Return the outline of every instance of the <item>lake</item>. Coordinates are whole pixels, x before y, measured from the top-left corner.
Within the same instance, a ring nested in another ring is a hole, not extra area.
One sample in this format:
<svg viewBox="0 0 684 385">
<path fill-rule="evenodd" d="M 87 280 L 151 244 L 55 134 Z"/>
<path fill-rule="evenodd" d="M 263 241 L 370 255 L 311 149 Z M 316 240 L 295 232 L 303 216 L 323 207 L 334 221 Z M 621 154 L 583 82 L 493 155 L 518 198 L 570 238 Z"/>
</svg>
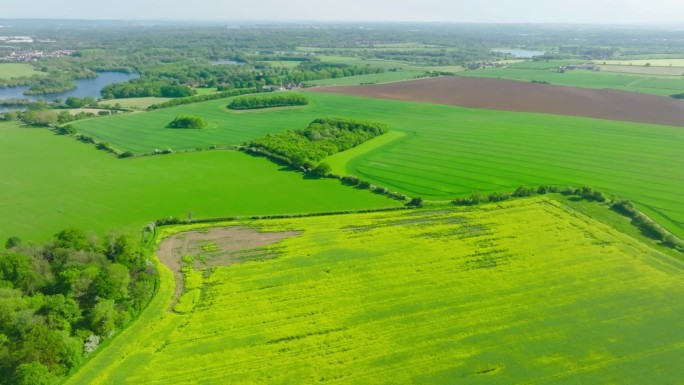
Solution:
<svg viewBox="0 0 684 385">
<path fill-rule="evenodd" d="M 543 51 L 516 49 L 497 48 L 490 51 L 508 54 L 512 55 L 518 58 L 531 58 L 535 56 L 540 56 L 546 53 Z"/>
<path fill-rule="evenodd" d="M 101 98 L 100 91 L 104 86 L 112 83 L 123 82 L 131 79 L 141 77 L 137 74 L 129 74 L 117 72 L 100 72 L 98 77 L 93 79 L 83 79 L 75 80 L 78 88 L 68 91 L 59 93 L 35 95 L 23 95 L 23 92 L 30 87 L 27 86 L 0 88 L 0 100 L 13 98 L 20 99 L 28 99 L 34 101 L 43 99 L 49 101 L 59 98 L 63 100 L 70 96 L 82 98 L 89 96 L 96 98 Z"/>
</svg>

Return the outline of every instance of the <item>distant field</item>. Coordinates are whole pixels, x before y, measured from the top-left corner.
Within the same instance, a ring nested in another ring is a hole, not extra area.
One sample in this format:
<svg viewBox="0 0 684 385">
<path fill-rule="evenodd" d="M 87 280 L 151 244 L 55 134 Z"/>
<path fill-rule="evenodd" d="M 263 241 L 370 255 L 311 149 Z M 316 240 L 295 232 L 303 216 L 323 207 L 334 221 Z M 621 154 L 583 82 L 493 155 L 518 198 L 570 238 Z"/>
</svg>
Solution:
<svg viewBox="0 0 684 385">
<path fill-rule="evenodd" d="M 293 68 L 295 67 L 301 63 L 301 61 L 266 61 L 264 62 L 269 64 L 273 67 Z"/>
<path fill-rule="evenodd" d="M 626 73 L 646 75 L 671 76 L 684 76 L 684 67 L 673 67 L 643 66 L 617 65 L 606 65 L 600 64 L 601 71 L 610 72 Z"/>
<path fill-rule="evenodd" d="M 307 83 L 321 86 L 338 85 L 355 85 L 373 83 L 384 83 L 409 80 L 414 79 L 422 74 L 426 71 L 416 70 L 403 70 L 395 72 L 387 72 L 375 74 L 359 75 L 333 79 L 328 79 L 309 81 Z"/>
<path fill-rule="evenodd" d="M 160 103 L 171 99 L 172 98 L 152 97 L 142 97 L 138 98 L 111 99 L 102 100 L 99 104 L 102 105 L 113 106 L 117 104 L 121 105 L 122 107 L 136 109 L 145 109 L 153 104 Z"/>
<path fill-rule="evenodd" d="M 466 76 L 475 76 L 527 81 L 535 80 L 548 82 L 552 84 L 591 88 L 612 89 L 623 91 L 645 93 L 666 96 L 684 91 L 684 76 L 678 78 L 667 76 L 653 76 L 604 72 L 600 71 L 574 70 L 561 73 L 552 70 L 511 68 L 490 68 L 460 72 L 459 75 Z"/>
<path fill-rule="evenodd" d="M 370 65 L 375 67 L 390 68 L 408 68 L 414 66 L 410 63 L 401 61 L 376 59 L 365 59 L 360 57 L 346 56 L 322 55 L 318 55 L 322 62 L 329 63 L 344 64 L 354 66 L 361 66 Z"/>
<path fill-rule="evenodd" d="M 233 223 L 267 232 L 296 230 L 302 232 L 262 251 L 280 255 L 274 259 L 214 268 L 202 282 L 201 294 L 192 312 L 182 315 L 165 312 L 171 302 L 173 278 L 163 269 L 160 291 L 142 317 L 77 372 L 66 384 L 254 384 L 258 383 L 291 384 L 561 384 L 676 384 L 684 375 L 683 301 L 684 275 L 682 264 L 611 228 L 549 199 L 531 199 L 459 210 L 417 211 Z"/>
<path fill-rule="evenodd" d="M 47 73 L 36 71 L 32 65 L 21 63 L 0 63 L 0 79 L 8 79 L 18 77 L 29 77 L 35 75 L 47 75 Z"/>
<path fill-rule="evenodd" d="M 619 65 L 645 66 L 647 63 L 652 65 L 650 66 L 669 67 L 684 67 L 684 57 L 679 59 L 652 59 L 630 60 L 614 60 L 594 61 L 598 64 Z"/>
<path fill-rule="evenodd" d="M 194 89 L 198 95 L 199 95 L 218 92 L 217 91 L 217 89 L 215 88 L 194 88 Z"/>
<path fill-rule="evenodd" d="M 214 151 L 130 159 L 117 159 L 88 145 L 52 133 L 45 129 L 23 128 L 0 122 L 0 171 L 4 177 L 0 180 L 0 241 L 14 234 L 26 240 L 45 240 L 58 231 L 70 225 L 98 233 L 118 229 L 136 234 L 150 221 L 170 216 L 186 218 L 190 210 L 195 218 L 227 216 L 313 212 L 397 206 L 398 202 L 372 193 L 347 187 L 334 180 L 309 180 L 292 171 L 279 171 L 280 167 L 266 160 L 231 151 Z"/>
</svg>

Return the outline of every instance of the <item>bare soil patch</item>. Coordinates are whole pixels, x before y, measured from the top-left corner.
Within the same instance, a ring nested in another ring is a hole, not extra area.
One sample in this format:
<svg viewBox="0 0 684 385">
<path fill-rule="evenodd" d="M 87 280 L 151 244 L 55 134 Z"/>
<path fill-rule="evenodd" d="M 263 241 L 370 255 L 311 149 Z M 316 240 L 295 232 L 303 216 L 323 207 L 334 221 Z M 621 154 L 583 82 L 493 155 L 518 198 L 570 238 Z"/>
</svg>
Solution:
<svg viewBox="0 0 684 385">
<path fill-rule="evenodd" d="M 174 297 L 170 309 L 174 307 L 184 290 L 183 274 L 181 273 L 182 263 L 181 259 L 186 256 L 194 257 L 194 269 L 204 269 L 216 266 L 227 266 L 249 260 L 260 260 L 272 258 L 276 255 L 263 249 L 263 247 L 274 244 L 286 238 L 301 234 L 301 232 L 262 232 L 248 227 L 220 227 L 204 232 L 196 231 L 180 233 L 163 240 L 160 244 L 157 254 L 161 262 L 165 264 L 173 272 L 175 283 Z"/>
<path fill-rule="evenodd" d="M 580 88 L 497 79 L 462 77 L 440 77 L 385 84 L 357 86 L 317 87 L 309 91 L 363 96 L 388 99 L 437 103 L 472 108 L 565 115 L 602 119 L 676 126 L 684 126 L 684 102 L 667 97 L 610 90 Z"/>
</svg>

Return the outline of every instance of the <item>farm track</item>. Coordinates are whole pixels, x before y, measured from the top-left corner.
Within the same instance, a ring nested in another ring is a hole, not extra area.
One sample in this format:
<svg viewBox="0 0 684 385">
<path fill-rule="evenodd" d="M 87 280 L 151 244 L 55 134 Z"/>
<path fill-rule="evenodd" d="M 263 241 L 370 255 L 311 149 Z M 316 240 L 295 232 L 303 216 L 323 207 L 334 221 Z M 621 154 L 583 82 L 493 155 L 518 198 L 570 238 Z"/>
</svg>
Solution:
<svg viewBox="0 0 684 385">
<path fill-rule="evenodd" d="M 601 90 L 531 83 L 509 80 L 461 77 L 441 77 L 378 85 L 322 87 L 309 90 L 315 92 L 353 95 L 396 100 L 428 102 L 472 108 L 565 115 L 602 119 L 666 125 L 684 127 L 684 102 L 664 97 L 610 90 Z"/>
</svg>

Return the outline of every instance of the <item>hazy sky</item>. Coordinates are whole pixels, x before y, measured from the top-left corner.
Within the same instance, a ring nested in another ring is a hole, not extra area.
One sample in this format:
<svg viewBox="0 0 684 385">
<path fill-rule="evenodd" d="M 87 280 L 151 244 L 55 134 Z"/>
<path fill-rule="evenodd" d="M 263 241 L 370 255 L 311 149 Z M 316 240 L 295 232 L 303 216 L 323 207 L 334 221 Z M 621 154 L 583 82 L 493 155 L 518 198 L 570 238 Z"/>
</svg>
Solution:
<svg viewBox="0 0 684 385">
<path fill-rule="evenodd" d="M 431 21 L 527 23 L 549 22 L 572 23 L 684 23 L 684 0 L 425 0 L 217 0 L 126 0 L 108 1 L 78 0 L 0 0 L 0 18 L 59 18 L 82 19 L 168 19 L 191 20 L 282 20 L 311 21 Z"/>
</svg>

